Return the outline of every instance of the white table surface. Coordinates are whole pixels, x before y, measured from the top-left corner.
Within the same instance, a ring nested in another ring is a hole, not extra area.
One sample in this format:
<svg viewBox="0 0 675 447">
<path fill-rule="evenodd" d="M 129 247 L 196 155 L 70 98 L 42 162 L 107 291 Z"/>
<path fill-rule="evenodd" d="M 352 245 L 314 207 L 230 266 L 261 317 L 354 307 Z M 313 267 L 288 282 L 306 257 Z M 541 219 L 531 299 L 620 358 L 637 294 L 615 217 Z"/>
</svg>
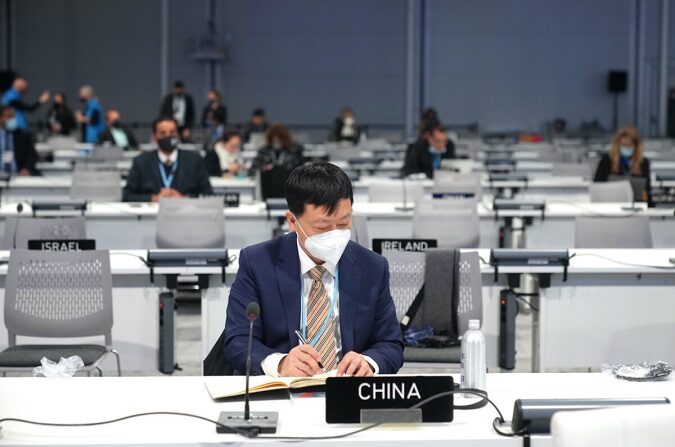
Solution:
<svg viewBox="0 0 675 447">
<path fill-rule="evenodd" d="M 69 379 L 9 378 L 0 380 L 0 418 L 13 417 L 55 422 L 90 422 L 119 417 L 137 412 L 168 411 L 192 413 L 215 420 L 221 411 L 239 411 L 243 406 L 240 402 L 218 403 L 211 400 L 204 385 L 206 381 L 235 380 L 243 383 L 243 378 L 185 377 L 78 378 Z M 214 426 L 206 422 L 174 416 L 149 416 L 108 425 L 83 428 L 61 428 L 26 425 L 13 422 L 3 422 L 1 445 L 202 445 L 214 443 L 225 443 L 235 445 L 265 442 L 270 445 L 290 445 L 274 440 L 249 440 L 233 434 L 217 434 Z M 514 400 L 520 398 L 660 397 L 675 399 L 675 387 L 672 380 L 655 383 L 637 383 L 621 381 L 605 374 L 488 374 L 486 390 L 500 408 L 507 420 L 511 419 Z M 323 441 L 322 445 L 408 446 L 412 445 L 455 446 L 522 446 L 522 438 L 503 438 L 494 432 L 491 425 L 496 413 L 490 406 L 478 410 L 456 411 L 453 422 L 394 427 L 383 427 L 341 440 Z M 278 436 L 323 436 L 340 434 L 360 428 L 355 424 L 326 425 L 323 397 L 301 399 L 251 402 L 252 411 L 279 411 Z M 551 445 L 549 436 L 534 436 L 533 446 Z"/>
</svg>

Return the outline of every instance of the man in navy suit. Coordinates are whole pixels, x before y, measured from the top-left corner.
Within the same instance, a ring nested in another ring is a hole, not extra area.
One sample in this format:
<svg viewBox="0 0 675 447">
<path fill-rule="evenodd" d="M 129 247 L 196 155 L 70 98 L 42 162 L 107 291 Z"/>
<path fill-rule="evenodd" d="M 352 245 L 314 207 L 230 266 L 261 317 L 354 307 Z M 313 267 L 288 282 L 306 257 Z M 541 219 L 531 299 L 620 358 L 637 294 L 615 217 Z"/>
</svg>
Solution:
<svg viewBox="0 0 675 447">
<path fill-rule="evenodd" d="M 336 369 L 338 375 L 364 376 L 396 373 L 403 364 L 403 345 L 401 333 L 389 287 L 389 269 L 385 258 L 350 241 L 353 195 L 351 181 L 340 168 L 325 162 L 315 162 L 293 169 L 286 183 L 286 197 L 289 209 L 286 213 L 287 222 L 293 232 L 275 239 L 243 249 L 240 253 L 238 273 L 230 292 L 225 330 L 224 351 L 225 360 L 239 375 L 245 371 L 249 324 L 246 314 L 247 305 L 254 301 L 259 303 L 261 310 L 260 317 L 254 322 L 251 370 L 253 374 L 266 374 L 272 376 L 308 376 Z"/>
<path fill-rule="evenodd" d="M 122 199 L 126 202 L 156 202 L 163 197 L 170 197 L 179 198 L 213 194 L 208 172 L 202 158 L 196 151 L 178 150 L 179 137 L 177 122 L 172 118 L 158 118 L 153 124 L 153 142 L 158 145 L 158 150 L 144 153 L 134 158 L 124 191 Z"/>
</svg>

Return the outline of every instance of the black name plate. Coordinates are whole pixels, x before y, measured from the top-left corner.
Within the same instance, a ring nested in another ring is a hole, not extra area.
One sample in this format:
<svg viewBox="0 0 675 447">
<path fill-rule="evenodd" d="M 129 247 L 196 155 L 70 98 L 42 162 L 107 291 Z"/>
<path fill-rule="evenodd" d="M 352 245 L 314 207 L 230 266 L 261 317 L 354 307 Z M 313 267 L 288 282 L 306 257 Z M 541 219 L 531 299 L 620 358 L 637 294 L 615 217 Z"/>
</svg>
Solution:
<svg viewBox="0 0 675 447">
<path fill-rule="evenodd" d="M 74 251 L 95 250 L 95 240 L 91 239 L 60 240 L 28 240 L 28 250 L 55 251 Z"/>
<path fill-rule="evenodd" d="M 224 199 L 224 203 L 225 207 L 239 207 L 240 203 L 240 193 L 238 192 L 228 192 L 223 195 Z"/>
<path fill-rule="evenodd" d="M 328 378 L 326 384 L 326 423 L 360 423 L 362 410 L 393 409 L 407 409 L 420 402 L 437 394 L 453 390 L 453 376 L 376 376 L 374 377 L 342 377 Z M 453 394 L 439 397 L 429 402 L 421 407 L 423 422 L 451 422 L 453 418 Z"/>
<path fill-rule="evenodd" d="M 433 239 L 378 239 L 376 238 L 372 240 L 373 246 L 372 250 L 381 255 L 383 250 L 409 251 L 418 252 L 423 252 L 430 248 L 437 248 L 437 240 Z"/>
</svg>

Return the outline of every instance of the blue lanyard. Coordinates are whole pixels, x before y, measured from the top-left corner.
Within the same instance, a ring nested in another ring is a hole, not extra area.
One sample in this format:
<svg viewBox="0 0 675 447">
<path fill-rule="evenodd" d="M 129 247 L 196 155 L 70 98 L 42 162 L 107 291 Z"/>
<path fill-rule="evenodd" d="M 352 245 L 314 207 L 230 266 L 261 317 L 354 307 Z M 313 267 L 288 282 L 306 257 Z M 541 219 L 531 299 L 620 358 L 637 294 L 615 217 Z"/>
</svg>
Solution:
<svg viewBox="0 0 675 447">
<path fill-rule="evenodd" d="M 159 162 L 160 172 L 165 189 L 166 188 L 170 188 L 173 180 L 174 179 L 174 175 L 177 169 L 178 164 L 178 160 L 176 160 L 171 169 L 171 173 L 168 177 L 166 172 L 166 168 L 163 163 Z"/>
<path fill-rule="evenodd" d="M 334 309 L 335 309 L 337 293 L 339 285 L 338 279 L 339 277 L 339 272 L 336 267 L 335 278 L 333 286 L 333 290 L 330 309 L 320 329 L 312 340 L 308 340 L 309 344 L 313 346 L 318 342 L 325 331 L 330 321 L 333 317 Z M 307 338 L 307 304 L 304 298 L 304 290 L 302 298 L 303 301 L 301 319 L 301 331 L 304 337 Z"/>
</svg>

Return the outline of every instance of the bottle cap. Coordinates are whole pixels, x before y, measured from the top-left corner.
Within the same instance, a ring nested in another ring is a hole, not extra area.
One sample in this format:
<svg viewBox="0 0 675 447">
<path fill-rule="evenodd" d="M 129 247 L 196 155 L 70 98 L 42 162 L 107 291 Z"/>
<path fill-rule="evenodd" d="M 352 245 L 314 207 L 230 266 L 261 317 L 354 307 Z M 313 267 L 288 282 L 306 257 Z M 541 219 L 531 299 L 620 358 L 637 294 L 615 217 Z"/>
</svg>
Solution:
<svg viewBox="0 0 675 447">
<path fill-rule="evenodd" d="M 480 329 L 480 320 L 476 319 L 471 319 L 470 321 L 469 319 L 468 329 L 472 330 L 476 330 Z"/>
</svg>

